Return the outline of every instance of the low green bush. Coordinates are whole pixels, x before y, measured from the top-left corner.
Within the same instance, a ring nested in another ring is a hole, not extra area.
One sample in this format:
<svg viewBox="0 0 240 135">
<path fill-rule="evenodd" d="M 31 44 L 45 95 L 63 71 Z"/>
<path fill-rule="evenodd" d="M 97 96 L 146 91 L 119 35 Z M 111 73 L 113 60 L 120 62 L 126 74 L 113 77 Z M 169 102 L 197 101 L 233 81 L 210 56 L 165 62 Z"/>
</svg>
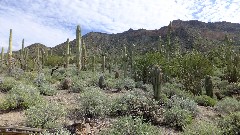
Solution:
<svg viewBox="0 0 240 135">
<path fill-rule="evenodd" d="M 149 124 L 150 123 L 145 123 L 144 124 L 143 119 L 139 118 L 134 118 L 127 116 L 129 117 L 124 117 L 120 118 L 115 122 L 113 124 L 109 129 L 105 130 L 104 130 L 99 134 L 104 135 L 161 135 L 161 130 L 156 127 Z"/>
<path fill-rule="evenodd" d="M 215 109 L 221 113 L 229 114 L 235 112 L 240 111 L 240 101 L 239 101 L 234 98 L 226 97 L 228 98 L 223 98 L 225 99 L 221 100 L 216 104 Z"/>
<path fill-rule="evenodd" d="M 116 87 L 117 89 L 121 89 L 132 90 L 134 87 L 135 89 L 135 81 L 133 79 L 129 78 L 121 78 L 117 80 Z"/>
<path fill-rule="evenodd" d="M 86 116 L 92 118 L 98 117 L 102 117 L 108 114 L 109 114 L 110 110 L 110 102 L 111 104 L 109 97 L 103 92 L 102 92 L 100 88 L 94 87 L 87 87 L 85 91 L 80 95 L 79 100 L 80 105 L 79 108 L 80 111 L 79 112 L 81 115 Z"/>
<path fill-rule="evenodd" d="M 26 85 L 19 83 L 19 84 L 13 87 L 7 94 L 3 102 L 0 106 L 1 109 L 4 110 L 11 110 L 21 108 L 28 108 L 32 106 L 37 105 L 39 103 L 43 102 L 43 98 L 40 96 L 40 92 L 34 87 L 30 85 Z"/>
<path fill-rule="evenodd" d="M 202 95 L 200 96 L 196 96 L 195 99 L 195 103 L 196 101 L 198 105 L 203 106 L 211 106 L 211 107 L 215 106 L 215 105 L 217 101 L 214 99 L 206 95 Z"/>
<path fill-rule="evenodd" d="M 175 106 L 171 108 L 166 110 L 166 112 L 164 112 L 164 122 L 165 124 L 180 130 L 183 130 L 183 126 L 184 127 L 191 123 L 193 118 L 190 111 L 183 109 L 177 106 Z"/>
<path fill-rule="evenodd" d="M 190 124 L 185 127 L 184 126 L 184 130 L 183 135 L 220 135 L 222 134 L 221 129 L 216 126 L 218 125 L 215 125 L 212 123 L 205 121 L 200 121 L 196 122 L 192 122 L 192 124 Z"/>
<path fill-rule="evenodd" d="M 227 115 L 229 116 L 226 116 L 218 122 L 218 126 L 222 129 L 224 135 L 239 135 L 240 133 L 240 111 L 234 113 Z"/>
<path fill-rule="evenodd" d="M 56 103 L 41 103 L 43 104 L 38 104 L 35 106 L 30 107 L 30 108 L 25 111 L 26 120 L 26 124 L 31 127 L 40 128 L 45 128 L 45 129 L 61 127 L 63 123 L 63 119 L 62 118 L 66 115 L 66 111 L 64 107 Z"/>
<path fill-rule="evenodd" d="M 56 94 L 57 92 L 57 91 L 56 87 L 55 87 L 48 83 L 43 83 L 45 84 L 41 84 L 40 88 L 39 86 L 38 88 L 40 92 L 40 94 L 48 96 L 52 96 Z"/>
<path fill-rule="evenodd" d="M 10 90 L 16 85 L 17 81 L 16 82 L 15 78 L 11 77 L 4 77 L 1 83 L 0 84 L 0 91 L 3 92 L 8 92 Z"/>
<path fill-rule="evenodd" d="M 196 116 L 198 112 L 197 105 L 198 104 L 194 101 L 188 98 L 181 98 L 177 96 L 174 96 L 169 99 L 169 100 L 165 105 L 167 109 L 170 109 L 174 107 L 181 108 L 181 109 L 189 111 L 192 116 Z"/>
</svg>

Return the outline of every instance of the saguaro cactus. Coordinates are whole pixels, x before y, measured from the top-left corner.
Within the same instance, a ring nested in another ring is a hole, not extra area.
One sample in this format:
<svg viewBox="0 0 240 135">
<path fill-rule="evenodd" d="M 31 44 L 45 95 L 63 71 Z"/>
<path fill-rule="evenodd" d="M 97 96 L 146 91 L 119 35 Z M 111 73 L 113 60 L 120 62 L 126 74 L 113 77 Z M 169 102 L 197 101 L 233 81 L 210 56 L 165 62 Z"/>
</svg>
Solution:
<svg viewBox="0 0 240 135">
<path fill-rule="evenodd" d="M 104 52 L 102 55 L 102 70 L 103 74 L 105 72 L 106 62 L 105 64 L 106 54 Z"/>
<path fill-rule="evenodd" d="M 9 72 L 11 72 L 12 68 L 12 29 L 10 29 L 9 43 L 8 57 L 8 62 Z"/>
<path fill-rule="evenodd" d="M 83 39 L 82 40 L 82 69 L 85 70 L 87 69 L 86 65 L 87 61 L 87 57 L 86 46 Z"/>
<path fill-rule="evenodd" d="M 2 47 L 1 56 L 1 63 L 3 67 L 4 61 L 4 47 Z"/>
<path fill-rule="evenodd" d="M 205 78 L 205 85 L 206 95 L 212 98 L 213 98 L 213 84 L 210 76 L 208 74 Z"/>
<path fill-rule="evenodd" d="M 94 73 L 96 69 L 95 66 L 95 56 L 93 56 L 92 59 L 92 70 Z"/>
<path fill-rule="evenodd" d="M 76 63 L 78 71 L 82 70 L 81 69 L 81 55 L 82 51 L 81 36 L 81 30 L 79 25 L 78 24 L 76 31 L 76 40 L 77 54 L 77 65 Z"/>
<path fill-rule="evenodd" d="M 160 100 L 160 96 L 162 87 L 162 71 L 160 67 L 159 66 L 155 66 L 153 70 L 152 77 L 153 78 L 152 81 L 153 88 L 154 92 L 154 96 L 155 100 Z"/>
<path fill-rule="evenodd" d="M 69 66 L 70 54 L 69 39 L 69 38 L 67 38 L 67 43 L 66 56 L 66 67 L 68 67 Z"/>
<path fill-rule="evenodd" d="M 123 62 L 124 74 L 124 78 L 128 77 L 127 76 L 127 69 L 128 63 L 126 62 L 128 62 L 127 58 L 128 60 L 127 55 L 127 50 L 125 45 L 123 53 Z"/>
</svg>

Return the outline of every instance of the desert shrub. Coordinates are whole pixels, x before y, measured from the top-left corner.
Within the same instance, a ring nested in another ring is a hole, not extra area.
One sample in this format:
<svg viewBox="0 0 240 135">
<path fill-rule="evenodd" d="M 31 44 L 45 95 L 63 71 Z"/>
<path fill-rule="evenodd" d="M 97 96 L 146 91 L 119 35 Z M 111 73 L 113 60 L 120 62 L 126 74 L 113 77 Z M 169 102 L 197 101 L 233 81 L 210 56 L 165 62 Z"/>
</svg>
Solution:
<svg viewBox="0 0 240 135">
<path fill-rule="evenodd" d="M 240 102 L 234 98 L 226 97 L 228 98 L 225 98 L 217 103 L 215 107 L 216 110 L 222 113 L 224 113 L 228 114 L 234 112 L 240 111 Z"/>
<path fill-rule="evenodd" d="M 25 111 L 26 118 L 26 122 L 28 126 L 32 127 L 41 128 L 54 128 L 62 126 L 63 122 L 63 120 L 62 118 L 66 115 L 66 111 L 63 106 L 60 105 L 56 103 L 51 103 L 45 102 L 47 103 L 38 104 L 35 106 L 30 107 L 30 108 Z"/>
<path fill-rule="evenodd" d="M 112 102 L 111 113 L 111 115 L 116 116 L 123 116 L 127 115 L 138 116 L 142 117 L 147 121 L 149 121 L 153 123 L 161 123 L 163 111 L 163 109 L 159 103 L 159 102 L 156 101 L 152 99 L 153 98 L 148 96 L 142 91 L 140 91 L 134 90 L 119 97 L 114 99 Z"/>
<path fill-rule="evenodd" d="M 0 91 L 3 92 L 8 92 L 10 90 L 16 85 L 17 81 L 12 77 L 4 77 L 2 81 L 2 83 L 0 83 Z"/>
<path fill-rule="evenodd" d="M 190 124 L 185 127 L 184 126 L 184 130 L 183 135 L 220 135 L 222 134 L 221 129 L 216 126 L 218 125 L 215 125 L 212 123 L 205 121 L 197 121 L 199 122 L 194 122 L 191 124 Z"/>
<path fill-rule="evenodd" d="M 164 112 L 164 123 L 169 126 L 174 127 L 181 130 L 187 125 L 191 123 L 193 118 L 191 112 L 187 110 L 183 109 L 178 106 L 175 106 L 171 108 L 166 110 L 166 112 Z"/>
<path fill-rule="evenodd" d="M 161 130 L 160 130 L 156 127 L 151 125 L 148 123 L 144 123 L 142 118 L 134 118 L 127 116 L 129 117 L 124 117 L 120 118 L 115 122 L 113 124 L 109 129 L 105 130 L 104 130 L 99 134 L 106 135 L 140 135 L 148 135 L 146 134 L 153 135 L 159 135 L 161 134 Z"/>
<path fill-rule="evenodd" d="M 40 87 L 38 87 L 38 88 L 40 92 L 40 94 L 48 96 L 52 96 L 56 94 L 57 92 L 57 91 L 56 87 L 55 87 L 48 83 L 43 83 L 43 85 L 42 83 Z"/>
<path fill-rule="evenodd" d="M 101 89 L 94 87 L 87 87 L 85 91 L 80 95 L 79 100 L 80 106 L 79 106 L 80 111 L 79 113 L 84 116 L 90 117 L 102 117 L 109 113 L 110 109 L 110 103 L 112 103 L 108 101 L 110 100 L 109 98 L 105 93 L 101 91 Z"/>
<path fill-rule="evenodd" d="M 62 129 L 58 129 L 57 131 L 53 132 L 45 131 L 42 133 L 39 134 L 42 135 L 72 135 L 71 132 L 64 128 L 60 128 Z"/>
<path fill-rule="evenodd" d="M 9 76 L 13 77 L 18 80 L 21 79 L 22 75 L 23 77 L 24 71 L 21 69 L 16 67 L 14 68 L 13 68 L 9 75 Z"/>
<path fill-rule="evenodd" d="M 47 82 L 45 78 L 45 77 L 44 73 L 41 73 L 37 75 L 33 82 L 35 85 L 35 86 L 39 87 L 43 84 Z"/>
<path fill-rule="evenodd" d="M 170 100 L 169 98 L 169 101 L 165 104 L 167 109 L 171 109 L 171 108 L 175 107 L 185 110 L 189 111 L 192 116 L 196 116 L 198 112 L 197 105 L 197 103 L 196 103 L 192 100 L 188 98 L 182 98 L 175 96 L 173 96 L 173 98 L 172 96 Z"/>
<path fill-rule="evenodd" d="M 162 92 L 166 94 L 168 98 L 171 98 L 173 96 L 177 96 L 179 97 L 192 99 L 194 97 L 192 93 L 182 90 L 182 85 L 177 83 L 165 83 L 162 88 Z"/>
<path fill-rule="evenodd" d="M 28 108 L 42 102 L 43 100 L 41 96 L 40 97 L 40 92 L 34 87 L 30 85 L 26 85 L 19 83 L 18 85 L 13 87 L 8 93 L 5 98 L 1 106 L 1 109 L 6 110 L 21 108 Z"/>
<path fill-rule="evenodd" d="M 118 79 L 116 84 L 116 88 L 119 89 L 123 89 L 130 90 L 134 88 L 135 88 L 135 81 L 133 79 L 129 78 L 120 78 L 122 79 Z"/>
<path fill-rule="evenodd" d="M 215 106 L 216 102 L 216 100 L 206 95 L 201 95 L 203 96 L 197 96 L 195 97 L 195 101 L 198 105 L 203 106 L 211 106 L 211 107 Z"/>
<path fill-rule="evenodd" d="M 183 57 L 182 57 L 178 59 L 178 69 L 176 74 L 182 82 L 182 83 L 187 91 L 191 91 L 194 95 L 198 95 L 202 93 L 200 87 L 199 89 L 201 79 L 202 79 L 207 75 L 211 75 L 213 72 L 213 66 L 211 62 L 209 61 L 207 57 L 206 57 L 202 54 L 198 52 L 193 52 L 185 54 Z"/>
<path fill-rule="evenodd" d="M 62 57 L 55 55 L 51 55 L 53 56 L 48 56 L 44 64 L 45 66 L 54 67 L 59 65 L 63 65 L 64 63 L 64 59 Z"/>
<path fill-rule="evenodd" d="M 84 91 L 87 86 L 86 81 L 78 79 L 76 77 L 72 79 L 72 82 L 71 91 L 77 93 Z"/>
<path fill-rule="evenodd" d="M 239 111 L 234 113 L 227 115 L 229 116 L 226 116 L 218 122 L 218 126 L 222 129 L 223 133 L 227 135 L 239 135 L 240 133 L 240 113 Z"/>
</svg>

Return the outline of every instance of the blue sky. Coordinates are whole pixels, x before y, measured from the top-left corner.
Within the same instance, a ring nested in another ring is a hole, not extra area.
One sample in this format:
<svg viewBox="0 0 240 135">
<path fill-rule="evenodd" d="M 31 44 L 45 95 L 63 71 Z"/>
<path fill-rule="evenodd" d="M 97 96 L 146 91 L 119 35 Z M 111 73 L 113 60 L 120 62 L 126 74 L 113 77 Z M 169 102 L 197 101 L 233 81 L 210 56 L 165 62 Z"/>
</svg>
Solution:
<svg viewBox="0 0 240 135">
<path fill-rule="evenodd" d="M 158 29 L 164 26 L 168 25 L 169 21 L 180 19 L 183 20 L 199 20 L 205 22 L 228 21 L 226 22 L 240 23 L 240 0 L 0 0 L 0 47 L 5 47 L 5 51 L 8 47 L 9 33 L 9 29 L 13 29 L 13 49 L 17 50 L 21 48 L 21 42 L 24 37 L 26 46 L 35 43 L 42 43 L 50 47 L 54 46 L 66 41 L 68 37 L 72 41 L 75 37 L 75 31 L 76 25 L 80 24 L 82 31 L 82 35 L 92 31 L 96 32 L 115 33 L 119 33 L 127 30 L 131 28 L 136 29 L 144 28 L 145 29 Z"/>
</svg>

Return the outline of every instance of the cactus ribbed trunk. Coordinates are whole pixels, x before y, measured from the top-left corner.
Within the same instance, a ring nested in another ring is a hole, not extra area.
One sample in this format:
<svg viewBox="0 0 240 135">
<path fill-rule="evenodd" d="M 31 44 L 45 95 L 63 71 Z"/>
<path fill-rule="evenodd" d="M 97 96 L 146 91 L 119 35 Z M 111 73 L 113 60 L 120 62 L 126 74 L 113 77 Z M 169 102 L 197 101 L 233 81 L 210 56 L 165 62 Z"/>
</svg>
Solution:
<svg viewBox="0 0 240 135">
<path fill-rule="evenodd" d="M 82 41 L 82 69 L 85 70 L 87 69 L 86 65 L 87 61 L 87 57 L 86 46 L 83 40 Z"/>
<path fill-rule="evenodd" d="M 106 54 L 103 53 L 102 56 L 102 72 L 105 73 L 105 64 Z"/>
<path fill-rule="evenodd" d="M 78 71 L 82 70 L 81 69 L 81 52 L 82 54 L 81 50 L 82 52 L 81 36 L 81 30 L 79 25 L 78 24 L 76 31 L 76 40 L 77 54 L 77 65 L 76 63 Z"/>
<path fill-rule="evenodd" d="M 95 68 L 95 56 L 93 56 L 92 59 L 92 70 L 94 73 L 96 69 Z"/>
<path fill-rule="evenodd" d="M 12 66 L 12 29 L 10 29 L 9 43 L 8 57 L 8 64 L 9 72 L 11 72 L 13 67 Z"/>
<path fill-rule="evenodd" d="M 162 72 L 160 67 L 156 66 L 155 66 L 153 71 L 152 78 L 153 78 L 152 81 L 153 88 L 154 92 L 154 96 L 155 100 L 158 100 L 156 101 L 160 100 L 161 91 L 162 87 Z"/>
<path fill-rule="evenodd" d="M 212 98 L 213 98 L 213 84 L 210 76 L 206 76 L 205 81 L 205 85 L 206 95 Z"/>
<path fill-rule="evenodd" d="M 123 58 L 123 62 L 124 74 L 124 78 L 128 77 L 127 76 L 127 65 L 128 67 L 127 60 L 127 51 L 126 47 L 124 47 Z"/>
<path fill-rule="evenodd" d="M 3 67 L 4 64 L 4 47 L 2 47 L 1 56 L 1 63 Z"/>
<path fill-rule="evenodd" d="M 66 56 L 66 67 L 67 69 L 69 65 L 70 53 L 69 40 L 69 38 L 67 38 L 67 43 Z"/>
</svg>

